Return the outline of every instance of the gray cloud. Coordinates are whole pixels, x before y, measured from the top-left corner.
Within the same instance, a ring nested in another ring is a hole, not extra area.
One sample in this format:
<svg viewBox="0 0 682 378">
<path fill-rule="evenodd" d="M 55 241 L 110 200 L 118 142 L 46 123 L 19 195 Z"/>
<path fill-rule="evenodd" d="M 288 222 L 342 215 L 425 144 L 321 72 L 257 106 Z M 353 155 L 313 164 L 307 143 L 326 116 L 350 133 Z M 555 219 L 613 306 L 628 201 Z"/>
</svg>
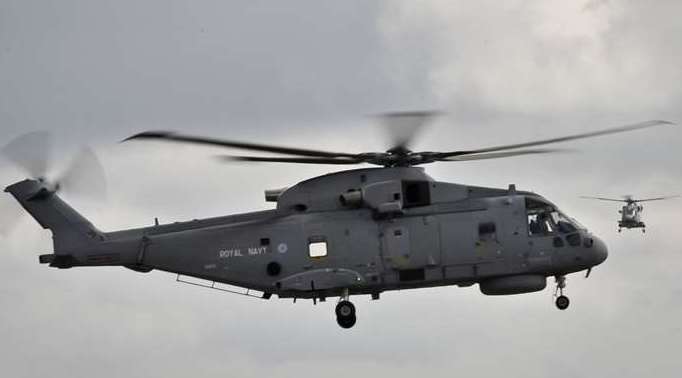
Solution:
<svg viewBox="0 0 682 378">
<path fill-rule="evenodd" d="M 682 54 L 682 46 L 675 39 L 681 28 L 674 20 L 681 6 L 674 2 L 658 2 L 654 8 L 649 4 L 633 4 L 622 2 L 587 2 L 551 3 L 542 1 L 498 3 L 487 1 L 487 7 L 462 1 L 433 1 L 423 4 L 406 1 L 393 2 L 381 20 L 382 29 L 393 49 L 404 57 L 412 56 L 418 50 L 417 59 L 400 59 L 397 64 L 425 61 L 427 77 L 433 91 L 446 103 L 461 105 L 471 103 L 500 112 L 507 111 L 532 115 L 552 113 L 603 112 L 635 113 L 669 108 L 681 98 L 679 88 L 669 86 L 670 81 L 679 81 L 682 74 L 675 58 Z M 410 49 L 404 48 L 404 40 L 409 44 Z"/>
</svg>

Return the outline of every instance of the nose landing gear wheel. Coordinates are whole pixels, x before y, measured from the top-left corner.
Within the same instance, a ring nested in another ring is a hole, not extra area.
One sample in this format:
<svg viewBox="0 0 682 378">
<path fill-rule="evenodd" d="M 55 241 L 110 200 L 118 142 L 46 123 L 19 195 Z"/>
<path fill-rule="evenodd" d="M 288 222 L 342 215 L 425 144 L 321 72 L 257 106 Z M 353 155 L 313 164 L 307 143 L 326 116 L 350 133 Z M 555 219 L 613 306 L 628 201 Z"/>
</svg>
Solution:
<svg viewBox="0 0 682 378">
<path fill-rule="evenodd" d="M 560 296 L 556 298 L 555 303 L 557 308 L 561 310 L 563 310 L 567 309 L 570 303 L 569 298 L 563 295 L 560 295 Z"/>
<path fill-rule="evenodd" d="M 346 300 L 341 300 L 336 306 L 335 313 L 337 318 L 337 322 L 342 328 L 346 329 L 350 328 L 354 326 L 356 322 L 356 312 L 355 307 L 350 301 Z"/>
</svg>

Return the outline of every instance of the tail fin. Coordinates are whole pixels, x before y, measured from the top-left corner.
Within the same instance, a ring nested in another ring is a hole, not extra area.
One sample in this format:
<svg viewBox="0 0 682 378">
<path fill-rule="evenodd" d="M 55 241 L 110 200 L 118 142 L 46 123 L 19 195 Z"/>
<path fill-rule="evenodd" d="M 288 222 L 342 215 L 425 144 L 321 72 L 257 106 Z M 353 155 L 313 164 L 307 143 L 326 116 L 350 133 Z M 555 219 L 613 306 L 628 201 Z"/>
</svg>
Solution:
<svg viewBox="0 0 682 378">
<path fill-rule="evenodd" d="M 30 213 L 33 217 L 43 228 L 52 230 L 53 235 L 55 256 L 69 256 L 78 249 L 82 249 L 104 239 L 103 234 L 98 230 L 85 218 L 58 197 L 44 182 L 36 180 L 25 180 L 9 186 L 4 190 L 15 197 L 25 210 Z"/>
</svg>

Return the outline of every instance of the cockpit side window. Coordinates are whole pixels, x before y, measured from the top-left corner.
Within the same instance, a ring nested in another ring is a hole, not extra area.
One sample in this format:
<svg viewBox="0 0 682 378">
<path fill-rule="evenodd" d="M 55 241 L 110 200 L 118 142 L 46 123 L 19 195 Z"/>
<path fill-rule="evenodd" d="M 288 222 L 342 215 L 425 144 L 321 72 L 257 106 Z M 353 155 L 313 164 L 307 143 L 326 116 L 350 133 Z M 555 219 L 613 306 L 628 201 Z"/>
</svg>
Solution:
<svg viewBox="0 0 682 378">
<path fill-rule="evenodd" d="M 554 226 L 555 225 L 551 222 L 551 218 L 544 212 L 538 212 L 534 213 L 528 213 L 528 225 L 529 235 L 533 236 L 550 234 L 555 231 Z"/>
<path fill-rule="evenodd" d="M 526 198 L 526 205 L 528 228 L 528 234 L 531 236 L 537 236 L 546 235 L 555 231 L 551 221 L 551 206 L 544 202 L 531 198 Z"/>
</svg>

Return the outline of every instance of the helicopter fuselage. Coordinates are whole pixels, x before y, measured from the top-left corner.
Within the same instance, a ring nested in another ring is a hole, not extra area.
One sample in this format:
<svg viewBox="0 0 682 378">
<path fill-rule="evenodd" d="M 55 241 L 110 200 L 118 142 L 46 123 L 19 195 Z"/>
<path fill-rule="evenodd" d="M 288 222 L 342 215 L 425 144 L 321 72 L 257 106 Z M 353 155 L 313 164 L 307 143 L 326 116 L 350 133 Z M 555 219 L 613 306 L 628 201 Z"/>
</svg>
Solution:
<svg viewBox="0 0 682 378">
<path fill-rule="evenodd" d="M 268 297 L 274 293 L 282 298 L 318 298 L 354 294 L 377 294 L 390 290 L 447 285 L 469 286 L 478 282 L 483 293 L 494 295 L 515 294 L 545 289 L 547 276 L 557 276 L 588 269 L 604 261 L 607 255 L 605 244 L 538 194 L 517 191 L 512 185 L 507 189 L 477 187 L 433 181 L 421 168 L 380 168 L 343 171 L 308 180 L 282 191 L 270 192 L 269 200 L 277 200 L 277 208 L 273 210 L 105 233 L 97 230 L 84 220 L 67 222 L 80 225 L 80 233 L 67 232 L 60 220 L 51 218 L 47 212 L 50 208 L 67 215 L 69 207 L 53 194 L 35 195 L 41 184 L 30 179 L 7 188 L 41 224 L 55 233 L 55 254 L 40 257 L 42 261 L 61 268 L 77 266 L 125 266 L 141 272 L 157 269 L 261 291 Z"/>
<path fill-rule="evenodd" d="M 645 223 L 641 219 L 641 214 L 643 210 L 643 206 L 635 202 L 630 202 L 625 205 L 622 208 L 619 212 L 621 215 L 621 219 L 618 223 L 618 228 L 625 228 L 629 229 L 634 228 L 645 228 Z"/>
</svg>

